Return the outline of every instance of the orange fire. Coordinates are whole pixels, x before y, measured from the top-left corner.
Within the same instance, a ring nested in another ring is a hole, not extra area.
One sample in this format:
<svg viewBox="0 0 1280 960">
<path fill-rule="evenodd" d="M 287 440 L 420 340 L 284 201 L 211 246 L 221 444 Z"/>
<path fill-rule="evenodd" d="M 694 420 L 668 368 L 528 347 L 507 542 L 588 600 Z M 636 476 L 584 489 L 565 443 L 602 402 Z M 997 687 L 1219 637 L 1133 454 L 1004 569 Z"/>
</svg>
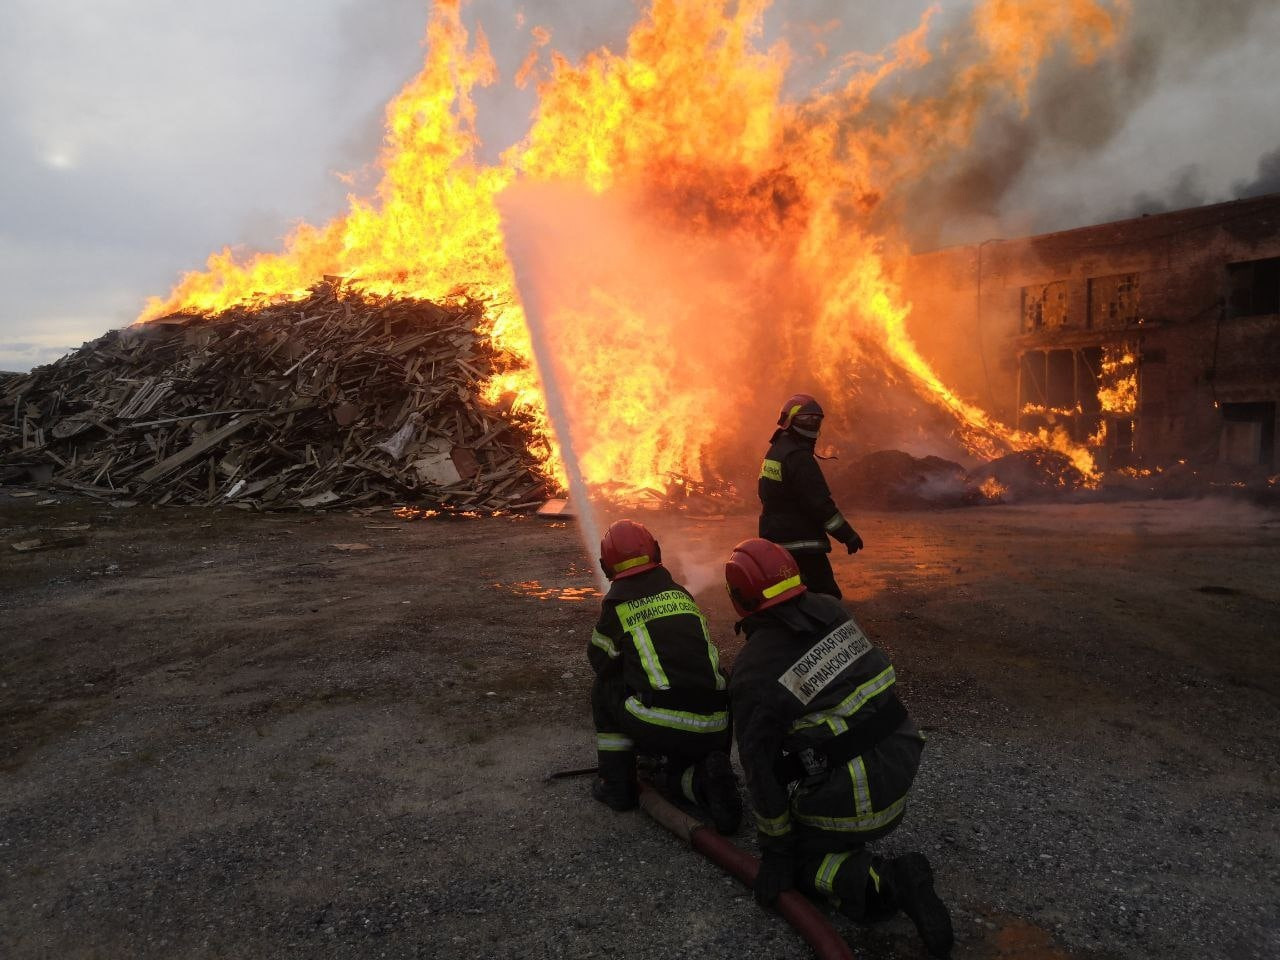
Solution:
<svg viewBox="0 0 1280 960">
<path fill-rule="evenodd" d="M 438 0 L 432 5 L 424 69 L 389 105 L 377 196 L 350 199 L 349 212 L 322 227 L 300 226 L 279 252 L 239 260 L 227 249 L 210 257 L 205 272 L 187 274 L 167 297 L 150 300 L 141 321 L 181 311 L 211 314 L 241 302 L 299 297 L 324 274 L 352 277 L 369 292 L 440 300 L 464 294 L 489 301 L 485 334 L 513 363 L 484 387 L 487 400 L 509 395 L 546 425 L 546 405 L 507 255 L 497 199 L 507 191 L 547 185 L 585 197 L 573 210 L 530 211 L 547 222 L 584 216 L 588 234 L 547 243 L 539 255 L 570 277 L 584 249 L 601 260 L 585 285 L 546 290 L 559 381 L 567 384 L 572 438 L 587 481 L 666 489 L 672 474 L 707 480 L 712 455 L 749 431 L 755 449 L 766 410 L 797 388 L 821 392 L 831 423 L 857 423 L 859 387 L 876 377 L 906 385 L 948 414 L 964 447 L 979 457 L 1050 444 L 1092 476 L 1090 454 L 1062 434 L 1033 436 L 1010 430 L 947 388 L 907 334 L 910 310 L 888 269 L 904 247 L 879 215 L 886 196 L 937 167 L 971 140 L 983 106 L 1002 98 L 1025 106 L 1040 64 L 1059 51 L 1087 65 L 1113 44 L 1122 26 L 1124 0 L 981 0 L 969 21 L 970 42 L 943 44 L 950 79 L 943 90 L 901 82 L 936 56 L 929 44 L 933 14 L 880 54 L 845 56 L 822 86 L 800 99 L 783 93 L 795 56 L 787 43 L 763 44 L 762 21 L 770 0 L 652 0 L 631 31 L 624 51 L 599 50 L 574 63 L 553 51 L 551 34 L 537 25 L 517 82 L 536 77 L 539 103 L 531 128 L 495 165 L 480 162 L 473 91 L 498 79 L 483 30 L 469 36 L 457 0 Z M 597 237 L 595 200 L 607 205 L 610 236 Z M 562 477 L 553 453 L 548 472 Z"/>
<path fill-rule="evenodd" d="M 1101 408 L 1107 413 L 1131 416 L 1136 412 L 1138 391 L 1137 360 L 1134 350 L 1126 345 L 1107 345 L 1103 347 L 1098 395 Z"/>
<path fill-rule="evenodd" d="M 1000 502 L 1008 494 L 1008 488 L 994 477 L 987 477 L 979 486 L 979 490 L 984 499 L 993 502 Z"/>
</svg>

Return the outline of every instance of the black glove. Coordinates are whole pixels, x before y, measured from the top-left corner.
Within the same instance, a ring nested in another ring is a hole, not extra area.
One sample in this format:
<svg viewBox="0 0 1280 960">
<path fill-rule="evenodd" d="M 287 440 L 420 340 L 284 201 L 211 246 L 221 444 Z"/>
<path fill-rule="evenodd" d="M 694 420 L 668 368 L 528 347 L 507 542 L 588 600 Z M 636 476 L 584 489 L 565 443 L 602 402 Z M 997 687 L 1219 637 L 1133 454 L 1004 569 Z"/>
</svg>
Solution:
<svg viewBox="0 0 1280 960">
<path fill-rule="evenodd" d="M 853 531 L 851 539 L 846 542 L 848 554 L 852 555 L 864 547 L 863 541 L 856 531 Z"/>
<path fill-rule="evenodd" d="M 754 897 L 760 905 L 766 907 L 772 907 L 782 892 L 793 888 L 797 864 L 796 858 L 789 852 L 780 852 L 767 849 L 762 852 L 760 867 L 754 883 Z"/>
</svg>

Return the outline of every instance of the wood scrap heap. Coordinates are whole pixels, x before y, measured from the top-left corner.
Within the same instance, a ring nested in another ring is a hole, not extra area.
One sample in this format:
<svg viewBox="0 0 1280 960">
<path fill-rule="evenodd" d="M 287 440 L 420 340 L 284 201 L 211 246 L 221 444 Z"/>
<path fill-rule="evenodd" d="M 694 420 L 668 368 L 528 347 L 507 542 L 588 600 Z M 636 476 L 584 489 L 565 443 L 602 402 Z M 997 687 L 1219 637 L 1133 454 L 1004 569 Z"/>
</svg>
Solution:
<svg viewBox="0 0 1280 960">
<path fill-rule="evenodd" d="M 338 278 L 328 278 L 301 301 L 234 309 L 210 318 L 180 315 L 110 333 L 48 366 L 0 382 L 0 479 L 42 480 L 92 496 L 154 503 L 229 504 L 262 509 L 316 508 L 397 502 L 483 512 L 534 508 L 554 491 L 540 468 L 547 451 L 530 418 L 507 403 L 488 407 L 479 397 L 479 386 L 491 373 L 513 363 L 476 332 L 486 305 L 466 298 L 452 305 L 367 295 Z"/>
</svg>

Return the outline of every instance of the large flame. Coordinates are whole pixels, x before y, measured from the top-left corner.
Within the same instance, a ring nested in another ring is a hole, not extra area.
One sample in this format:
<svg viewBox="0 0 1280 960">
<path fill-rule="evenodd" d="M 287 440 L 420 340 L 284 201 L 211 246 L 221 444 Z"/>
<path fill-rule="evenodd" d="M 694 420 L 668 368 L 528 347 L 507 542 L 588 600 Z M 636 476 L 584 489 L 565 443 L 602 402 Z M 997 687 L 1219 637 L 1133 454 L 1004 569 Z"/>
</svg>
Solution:
<svg viewBox="0 0 1280 960">
<path fill-rule="evenodd" d="M 865 402 L 856 387 L 870 376 L 906 384 L 952 418 L 963 446 L 980 457 L 1050 443 L 1092 473 L 1090 455 L 1063 437 L 1032 437 L 1007 429 L 942 384 L 906 333 L 910 308 L 889 274 L 888 258 L 903 248 L 883 215 L 885 198 L 944 163 L 971 140 L 983 107 L 1000 98 L 1025 106 L 1040 64 L 1058 50 L 1086 65 L 1116 40 L 1124 8 L 1097 0 L 982 0 L 973 12 L 962 58 L 947 65 L 945 84 L 910 82 L 933 58 L 928 41 L 933 14 L 879 55 L 847 55 L 820 87 L 801 99 L 783 95 L 794 55 L 786 44 L 762 45 L 762 21 L 769 0 L 653 0 L 631 31 L 625 51 L 597 50 L 576 63 L 550 51 L 548 31 L 533 27 L 533 50 L 517 78 L 538 77 L 539 105 L 528 133 L 494 165 L 479 162 L 473 90 L 498 78 L 484 33 L 468 36 L 457 0 L 437 0 L 431 11 L 424 69 L 388 107 L 382 179 L 374 198 L 351 198 L 348 213 L 323 227 L 301 226 L 286 240 L 283 252 L 239 260 L 227 249 L 210 257 L 205 272 L 188 274 L 166 298 L 149 301 L 141 321 L 180 311 L 212 313 L 244 301 L 300 296 L 323 275 L 351 276 L 372 293 L 441 299 L 463 294 L 489 300 L 487 335 L 513 362 L 485 386 L 488 399 L 509 395 L 545 421 L 545 405 L 505 251 L 496 198 L 515 184 L 566 184 L 597 198 L 615 198 L 609 218 L 618 228 L 602 240 L 590 222 L 560 250 L 548 236 L 547 262 L 576 263 L 583 246 L 615 251 L 585 286 L 549 293 L 559 374 L 571 383 L 572 435 L 587 481 L 665 488 L 672 473 L 702 480 L 711 453 L 752 414 L 800 388 L 821 392 L 834 422 L 852 420 Z"/>
</svg>

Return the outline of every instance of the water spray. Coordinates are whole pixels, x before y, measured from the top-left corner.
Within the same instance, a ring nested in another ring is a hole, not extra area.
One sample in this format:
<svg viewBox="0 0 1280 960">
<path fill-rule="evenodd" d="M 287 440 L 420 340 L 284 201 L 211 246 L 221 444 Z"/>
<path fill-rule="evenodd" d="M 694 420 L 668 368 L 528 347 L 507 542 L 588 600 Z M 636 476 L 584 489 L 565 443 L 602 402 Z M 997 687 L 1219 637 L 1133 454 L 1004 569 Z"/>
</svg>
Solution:
<svg viewBox="0 0 1280 960">
<path fill-rule="evenodd" d="M 592 504 L 574 446 L 571 423 L 562 390 L 556 375 L 556 365 L 547 334 L 541 299 L 538 294 L 536 245 L 546 237 L 545 225 L 537 217 L 528 215 L 527 208 L 512 201 L 509 191 L 498 198 L 497 205 L 501 216 L 508 260 L 512 267 L 530 338 L 550 422 L 556 436 L 568 480 L 570 502 L 576 508 L 579 534 L 593 570 L 597 588 L 602 595 L 607 592 L 608 584 L 598 564 L 594 563 L 601 539 Z"/>
</svg>

